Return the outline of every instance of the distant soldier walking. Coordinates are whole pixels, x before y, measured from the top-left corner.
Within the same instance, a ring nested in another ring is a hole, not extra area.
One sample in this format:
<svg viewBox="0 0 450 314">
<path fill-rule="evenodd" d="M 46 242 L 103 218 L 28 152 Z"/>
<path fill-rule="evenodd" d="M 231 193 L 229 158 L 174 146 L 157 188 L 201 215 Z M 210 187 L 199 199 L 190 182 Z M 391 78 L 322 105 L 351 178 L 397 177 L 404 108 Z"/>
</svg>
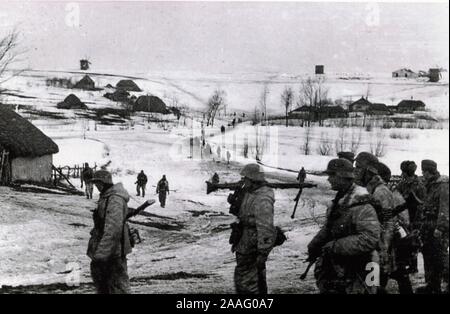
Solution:
<svg viewBox="0 0 450 314">
<path fill-rule="evenodd" d="M 163 175 L 157 185 L 156 192 L 159 196 L 160 207 L 165 208 L 166 200 L 166 198 L 169 193 L 169 184 L 167 180 L 165 175 Z"/>
<path fill-rule="evenodd" d="M 315 275 L 317 285 L 321 293 L 332 294 L 374 294 L 377 290 L 366 282 L 367 273 L 366 267 L 369 262 L 378 262 L 376 250 L 380 237 L 381 227 L 375 210 L 371 203 L 370 196 L 365 188 L 355 185 L 354 181 L 353 166 L 348 160 L 341 158 L 331 160 L 327 167 L 328 180 L 331 185 L 331 189 L 337 192 L 336 196 L 327 211 L 327 221 L 319 232 L 308 245 L 309 262 L 316 260 Z"/>
<path fill-rule="evenodd" d="M 92 168 L 90 168 L 88 163 L 86 162 L 80 176 L 81 186 L 82 189 L 83 187 L 83 183 L 85 187 L 85 191 L 87 199 L 92 199 L 93 189 L 93 182 L 92 184 L 91 180 L 93 177 L 94 172 Z"/>
<path fill-rule="evenodd" d="M 423 242 L 423 246 L 422 250 L 424 262 L 426 287 L 420 287 L 418 292 L 437 294 L 441 292 L 441 283 L 444 282 L 444 293 L 448 293 L 449 269 L 449 257 L 448 253 L 449 243 L 449 181 L 447 176 L 441 176 L 437 169 L 437 164 L 431 160 L 423 160 L 421 164 L 423 176 L 425 181 L 426 193 L 422 216 L 422 227 L 421 234 Z"/>
<path fill-rule="evenodd" d="M 146 185 L 148 180 L 146 175 L 142 169 L 141 171 L 137 177 L 137 181 L 135 182 L 136 186 L 137 196 L 140 196 L 142 193 L 142 197 L 146 197 L 145 196 Z"/>
<path fill-rule="evenodd" d="M 98 294 L 122 294 L 130 292 L 130 288 L 129 279 L 127 271 L 127 261 L 126 257 L 131 251 L 131 246 L 128 227 L 125 222 L 128 211 L 127 203 L 129 200 L 129 196 L 127 192 L 123 187 L 121 183 L 113 184 L 112 177 L 108 171 L 104 170 L 99 170 L 93 174 L 92 181 L 100 192 L 100 196 L 97 207 L 93 214 L 94 226 L 91 232 L 91 236 L 88 246 L 87 254 L 91 259 L 91 275 Z"/>
<path fill-rule="evenodd" d="M 276 233 L 276 229 L 274 225 L 274 193 L 272 189 L 264 185 L 265 179 L 264 173 L 261 167 L 257 164 L 249 164 L 244 167 L 241 172 L 244 182 L 244 187 L 245 193 L 240 208 L 238 217 L 240 224 L 240 237 L 237 242 L 233 247 L 236 253 L 236 265 L 234 277 L 235 286 L 237 294 L 267 294 L 266 267 L 266 263 L 268 256 L 275 245 Z"/>
<path fill-rule="evenodd" d="M 297 181 L 299 181 L 299 183 L 304 183 L 306 178 L 306 172 L 304 168 L 305 167 L 302 167 L 299 172 L 297 177 Z"/>
</svg>

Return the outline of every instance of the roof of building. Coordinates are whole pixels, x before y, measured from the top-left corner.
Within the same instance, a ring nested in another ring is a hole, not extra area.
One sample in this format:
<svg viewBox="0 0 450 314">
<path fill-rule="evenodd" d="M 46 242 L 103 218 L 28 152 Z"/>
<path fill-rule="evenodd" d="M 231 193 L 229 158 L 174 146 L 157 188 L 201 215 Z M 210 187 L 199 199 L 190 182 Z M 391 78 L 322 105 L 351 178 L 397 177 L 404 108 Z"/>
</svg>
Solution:
<svg viewBox="0 0 450 314">
<path fill-rule="evenodd" d="M 59 149 L 57 145 L 39 129 L 30 122 L 15 112 L 0 103 L 0 147 L 9 151 L 10 151 L 12 157 L 37 157 L 45 155 L 58 153 Z"/>
</svg>

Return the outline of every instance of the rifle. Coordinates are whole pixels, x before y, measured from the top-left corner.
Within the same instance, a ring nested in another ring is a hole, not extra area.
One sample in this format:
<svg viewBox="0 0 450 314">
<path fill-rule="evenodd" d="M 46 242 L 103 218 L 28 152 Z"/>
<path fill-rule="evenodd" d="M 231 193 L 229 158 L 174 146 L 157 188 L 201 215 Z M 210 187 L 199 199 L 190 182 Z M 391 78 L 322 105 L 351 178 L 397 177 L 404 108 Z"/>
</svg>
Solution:
<svg viewBox="0 0 450 314">
<path fill-rule="evenodd" d="M 213 183 L 209 181 L 206 181 L 207 187 L 207 194 L 211 194 L 210 193 L 220 189 L 226 189 L 234 191 L 242 187 L 243 181 L 234 182 L 228 183 Z M 266 182 L 262 185 L 273 188 L 280 189 L 310 188 L 317 187 L 317 185 L 310 183 L 300 183 L 296 182 L 288 183 Z"/>
<path fill-rule="evenodd" d="M 301 274 L 300 278 L 301 280 L 305 280 L 309 271 L 310 271 L 310 269 L 316 261 L 315 259 L 308 259 L 304 262 L 309 262 L 309 263 L 305 271 Z"/>
<path fill-rule="evenodd" d="M 136 209 L 132 208 L 129 208 L 128 215 L 127 213 L 126 219 L 128 219 L 139 214 L 147 208 L 156 202 L 156 200 L 152 199 L 150 199 L 146 201 L 137 208 Z"/>
<path fill-rule="evenodd" d="M 227 189 L 235 191 L 234 193 L 229 195 L 228 202 L 231 204 L 229 212 L 237 216 L 243 197 L 245 191 L 243 191 L 243 181 L 242 181 L 227 183 L 213 183 L 209 181 L 206 181 L 207 187 L 207 194 L 220 189 Z M 317 187 L 317 184 L 307 183 L 300 183 L 298 182 L 288 183 L 264 182 L 263 185 L 273 188 L 284 189 L 299 188 L 299 191 L 295 199 L 296 201 L 293 214 L 292 213 L 291 218 L 294 218 L 295 213 L 303 188 L 310 188 Z"/>
</svg>

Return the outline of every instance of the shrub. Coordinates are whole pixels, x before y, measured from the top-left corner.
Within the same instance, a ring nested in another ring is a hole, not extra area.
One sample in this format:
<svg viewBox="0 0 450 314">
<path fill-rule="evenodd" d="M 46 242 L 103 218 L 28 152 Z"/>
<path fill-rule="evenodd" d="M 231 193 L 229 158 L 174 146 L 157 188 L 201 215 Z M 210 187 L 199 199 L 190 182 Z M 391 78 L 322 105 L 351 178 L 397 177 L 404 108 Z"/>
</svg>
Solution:
<svg viewBox="0 0 450 314">
<path fill-rule="evenodd" d="M 390 138 L 395 139 L 408 140 L 412 138 L 412 137 L 410 133 L 403 133 L 398 131 L 394 131 L 390 133 Z"/>
</svg>

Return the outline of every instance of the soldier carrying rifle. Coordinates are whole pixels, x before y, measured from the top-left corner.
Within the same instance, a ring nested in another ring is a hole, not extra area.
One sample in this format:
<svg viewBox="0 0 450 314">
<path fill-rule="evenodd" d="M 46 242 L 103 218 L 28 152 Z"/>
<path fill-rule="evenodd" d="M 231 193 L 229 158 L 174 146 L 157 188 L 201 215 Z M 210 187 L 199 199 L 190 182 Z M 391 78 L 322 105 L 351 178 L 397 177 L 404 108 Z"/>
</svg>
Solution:
<svg viewBox="0 0 450 314">
<path fill-rule="evenodd" d="M 266 262 L 267 258 L 274 246 L 277 233 L 274 224 L 274 204 L 275 200 L 274 193 L 272 189 L 264 185 L 265 179 L 264 173 L 260 166 L 256 164 L 249 164 L 242 169 L 241 174 L 244 182 L 243 189 L 244 193 L 238 214 L 240 225 L 240 230 L 233 230 L 240 233 L 240 236 L 236 237 L 232 250 L 236 252 L 236 259 L 237 263 L 234 277 L 236 292 L 240 294 L 267 294 L 266 269 Z"/>
<path fill-rule="evenodd" d="M 366 267 L 369 262 L 377 262 L 376 249 L 379 241 L 381 228 L 375 209 L 371 204 L 370 196 L 366 189 L 355 184 L 352 163 L 346 159 L 341 158 L 331 160 L 327 167 L 328 180 L 331 185 L 331 189 L 337 192 L 332 204 L 327 211 L 327 221 L 319 232 L 308 245 L 309 261 L 316 261 L 315 274 L 317 285 L 321 293 L 332 294 L 371 294 L 375 293 L 374 287 L 368 285 L 366 281 L 367 272 Z"/>
</svg>

